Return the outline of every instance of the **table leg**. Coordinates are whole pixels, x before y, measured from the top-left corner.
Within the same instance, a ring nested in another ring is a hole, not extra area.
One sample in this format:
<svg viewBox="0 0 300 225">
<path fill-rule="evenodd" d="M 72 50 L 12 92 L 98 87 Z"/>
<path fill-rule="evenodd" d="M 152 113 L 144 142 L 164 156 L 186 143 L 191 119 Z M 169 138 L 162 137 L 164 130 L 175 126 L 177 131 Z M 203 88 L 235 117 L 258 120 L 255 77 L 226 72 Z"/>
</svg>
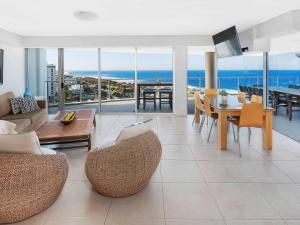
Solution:
<svg viewBox="0 0 300 225">
<path fill-rule="evenodd" d="M 93 124 L 95 128 L 96 126 L 96 117 L 94 115 L 94 117 Z"/>
<path fill-rule="evenodd" d="M 91 149 L 91 135 L 89 135 L 88 138 L 88 151 L 92 150 Z"/>
<path fill-rule="evenodd" d="M 224 112 L 220 111 L 218 114 L 218 146 L 220 149 L 221 150 L 227 150 L 227 130 L 228 132 L 227 125 L 228 127 L 227 120 L 227 114 Z"/>
<path fill-rule="evenodd" d="M 141 86 L 137 85 L 137 109 L 139 109 L 140 101 L 140 87 Z"/>
<path fill-rule="evenodd" d="M 272 118 L 273 112 L 271 111 L 267 111 L 265 114 L 263 124 L 264 124 L 263 129 L 263 148 L 266 150 L 272 150 Z"/>
</svg>

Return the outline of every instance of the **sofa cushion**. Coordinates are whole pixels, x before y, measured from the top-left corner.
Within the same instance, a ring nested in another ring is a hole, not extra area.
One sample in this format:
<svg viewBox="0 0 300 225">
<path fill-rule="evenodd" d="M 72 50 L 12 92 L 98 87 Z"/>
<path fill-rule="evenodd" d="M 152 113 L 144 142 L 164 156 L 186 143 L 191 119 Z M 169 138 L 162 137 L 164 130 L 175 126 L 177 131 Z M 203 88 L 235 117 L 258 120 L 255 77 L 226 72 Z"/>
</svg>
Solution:
<svg viewBox="0 0 300 225">
<path fill-rule="evenodd" d="M 41 153 L 40 144 L 37 136 L 35 132 L 31 132 L 19 134 L 10 134 L 0 135 L 0 152 L 3 153 L 17 153 L 28 154 L 41 155 Z"/>
<path fill-rule="evenodd" d="M 0 95 L 0 117 L 4 116 L 10 113 L 12 109 L 11 110 L 11 105 L 9 99 L 9 98 L 14 96 L 15 95 L 11 92 L 7 92 L 7 93 Z"/>
<path fill-rule="evenodd" d="M 139 122 L 131 125 L 127 127 L 123 128 L 116 140 L 117 143 L 124 140 L 140 135 L 147 132 L 147 131 L 152 130 L 154 125 L 153 124 L 153 120 L 151 119 L 143 122 Z"/>
<path fill-rule="evenodd" d="M 30 96 L 29 96 L 22 98 L 22 101 L 20 101 L 20 105 L 21 111 L 23 114 L 26 113 L 32 112 L 40 109 L 37 103 L 37 102 L 34 97 Z"/>
<path fill-rule="evenodd" d="M 3 134 L 15 134 L 17 133 L 15 129 L 16 129 L 16 124 L 14 123 L 8 122 L 10 121 L 0 120 L 0 135 Z"/>
<path fill-rule="evenodd" d="M 21 110 L 20 103 L 22 102 L 22 98 L 24 97 L 19 96 L 17 97 L 10 97 L 9 99 L 11 104 L 12 112 L 13 114 L 17 114 L 21 112 Z"/>
<path fill-rule="evenodd" d="M 14 120 L 10 120 L 9 122 L 14 123 L 16 126 L 15 130 L 17 131 L 15 132 L 19 132 L 18 133 L 26 130 L 31 124 L 31 120 L 29 119 L 18 119 Z"/>
<path fill-rule="evenodd" d="M 24 114 L 20 114 L 12 115 L 14 114 L 9 114 L 5 116 L 1 117 L 1 119 L 6 120 L 24 119 L 30 119 L 32 124 L 33 123 L 38 122 L 39 120 L 45 117 L 47 117 L 47 110 L 45 109 L 41 109 L 36 111 Z"/>
</svg>

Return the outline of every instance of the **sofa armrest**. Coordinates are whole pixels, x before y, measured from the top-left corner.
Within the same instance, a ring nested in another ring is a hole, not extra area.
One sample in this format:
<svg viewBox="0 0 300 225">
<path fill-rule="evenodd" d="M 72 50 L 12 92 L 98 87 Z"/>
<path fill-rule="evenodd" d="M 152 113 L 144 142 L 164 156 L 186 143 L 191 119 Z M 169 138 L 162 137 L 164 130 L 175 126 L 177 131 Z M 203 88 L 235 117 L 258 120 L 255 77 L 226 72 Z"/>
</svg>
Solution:
<svg viewBox="0 0 300 225">
<path fill-rule="evenodd" d="M 40 108 L 46 109 L 48 106 L 47 100 L 37 100 L 37 103 Z"/>
</svg>

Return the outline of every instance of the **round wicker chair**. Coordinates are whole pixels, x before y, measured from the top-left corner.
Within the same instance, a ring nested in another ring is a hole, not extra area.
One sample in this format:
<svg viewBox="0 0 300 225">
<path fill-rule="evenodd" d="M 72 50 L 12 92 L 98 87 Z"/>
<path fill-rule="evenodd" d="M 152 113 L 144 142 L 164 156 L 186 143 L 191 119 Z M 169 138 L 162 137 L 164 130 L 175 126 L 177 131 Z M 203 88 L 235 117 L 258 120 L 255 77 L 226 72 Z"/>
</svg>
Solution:
<svg viewBox="0 0 300 225">
<path fill-rule="evenodd" d="M 55 155 L 42 155 L 20 154 L 8 154 L 0 153 L 0 224 L 7 223 L 12 223 L 24 220 L 37 214 L 48 208 L 56 200 L 62 189 L 66 180 L 68 173 L 68 165 L 66 156 L 62 153 L 58 153 Z"/>
<path fill-rule="evenodd" d="M 98 192 L 106 196 L 115 197 L 125 197 L 136 193 L 141 190 L 146 186 L 157 167 L 161 158 L 161 145 L 159 140 L 153 131 L 149 131 L 143 134 L 120 142 L 112 146 L 106 148 L 100 149 L 99 148 L 89 152 L 86 162 L 86 174 L 94 189 Z"/>
</svg>

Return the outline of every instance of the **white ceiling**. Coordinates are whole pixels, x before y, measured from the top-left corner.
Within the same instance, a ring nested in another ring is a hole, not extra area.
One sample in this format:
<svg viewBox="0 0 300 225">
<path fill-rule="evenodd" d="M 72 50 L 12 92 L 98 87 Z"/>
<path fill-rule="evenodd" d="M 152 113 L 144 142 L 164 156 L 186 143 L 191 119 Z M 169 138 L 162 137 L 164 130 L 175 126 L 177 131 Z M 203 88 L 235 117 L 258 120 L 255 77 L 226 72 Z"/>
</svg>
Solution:
<svg viewBox="0 0 300 225">
<path fill-rule="evenodd" d="M 237 25 L 238 30 L 242 31 L 268 19 L 294 9 L 300 9 L 300 0 L 50 0 L 0 0 L 0 27 L 18 34 L 28 36 L 54 36 L 77 35 L 83 36 L 102 35 L 190 35 L 196 34 L 210 35 L 220 31 L 232 25 Z M 95 12 L 99 15 L 98 19 L 94 21 L 81 21 L 74 17 L 73 12 L 82 10 Z"/>
</svg>

